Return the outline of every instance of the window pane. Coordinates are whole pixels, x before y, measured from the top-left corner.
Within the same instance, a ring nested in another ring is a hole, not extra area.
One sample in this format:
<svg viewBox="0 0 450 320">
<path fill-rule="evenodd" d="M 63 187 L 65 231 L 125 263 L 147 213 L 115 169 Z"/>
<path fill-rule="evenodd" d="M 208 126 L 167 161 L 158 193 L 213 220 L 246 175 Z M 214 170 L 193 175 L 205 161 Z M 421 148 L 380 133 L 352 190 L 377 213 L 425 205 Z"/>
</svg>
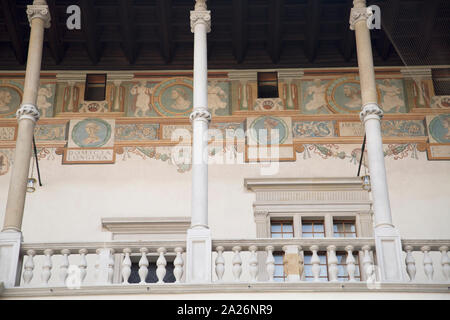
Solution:
<svg viewBox="0 0 450 320">
<path fill-rule="evenodd" d="M 311 233 L 304 233 L 302 234 L 303 238 L 313 238 L 313 234 Z"/>
<path fill-rule="evenodd" d="M 334 226 L 334 232 L 344 232 L 344 228 L 342 223 L 335 223 Z"/>
<path fill-rule="evenodd" d="M 311 277 L 313 276 L 312 271 L 312 267 L 310 265 L 306 265 L 308 266 L 305 266 L 304 270 L 306 278 L 307 277 Z"/>
<path fill-rule="evenodd" d="M 325 266 L 320 266 L 320 276 L 327 276 L 327 267 Z"/>
<path fill-rule="evenodd" d="M 305 255 L 304 258 L 304 263 L 307 264 L 311 264 L 311 257 L 313 256 L 309 255 Z"/>
<path fill-rule="evenodd" d="M 281 224 L 272 224 L 271 227 L 271 231 L 274 232 L 281 232 Z"/>
<path fill-rule="evenodd" d="M 322 223 L 318 223 L 320 224 L 314 224 L 314 231 L 317 232 L 324 232 L 324 227 Z"/>
<path fill-rule="evenodd" d="M 344 224 L 345 228 L 345 231 L 348 232 L 355 232 L 355 225 L 352 223 L 346 223 Z"/>
<path fill-rule="evenodd" d="M 283 264 L 283 256 L 279 255 L 274 255 L 275 264 Z"/>
<path fill-rule="evenodd" d="M 282 277 L 284 273 L 283 266 L 277 266 L 276 265 L 275 270 L 274 276 L 280 276 Z"/>
<path fill-rule="evenodd" d="M 293 228 L 292 224 L 283 224 L 283 232 L 293 232 Z"/>
<path fill-rule="evenodd" d="M 291 233 L 285 233 L 284 235 L 283 233 L 283 238 L 293 238 L 293 234 Z"/>
<path fill-rule="evenodd" d="M 280 233 L 272 233 L 272 238 L 282 238 L 282 234 Z"/>
<path fill-rule="evenodd" d="M 315 233 L 314 236 L 314 238 L 324 238 L 325 234 L 324 236 L 324 233 Z"/>
<path fill-rule="evenodd" d="M 320 263 L 321 264 L 326 264 L 326 256 L 324 255 L 319 255 Z"/>
<path fill-rule="evenodd" d="M 302 227 L 302 232 L 312 232 L 312 224 L 303 224 Z"/>
</svg>

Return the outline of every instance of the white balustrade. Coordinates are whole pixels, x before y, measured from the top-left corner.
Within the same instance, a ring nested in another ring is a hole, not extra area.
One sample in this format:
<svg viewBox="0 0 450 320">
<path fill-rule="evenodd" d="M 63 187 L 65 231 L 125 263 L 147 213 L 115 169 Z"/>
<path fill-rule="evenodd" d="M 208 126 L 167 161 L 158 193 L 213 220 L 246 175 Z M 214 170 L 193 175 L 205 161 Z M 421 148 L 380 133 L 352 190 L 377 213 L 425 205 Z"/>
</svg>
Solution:
<svg viewBox="0 0 450 320">
<path fill-rule="evenodd" d="M 114 256 L 115 251 L 114 249 L 110 249 L 108 254 L 107 267 L 107 280 L 109 284 L 111 284 L 113 283 L 114 271 L 114 263 L 115 265 Z"/>
<path fill-rule="evenodd" d="M 249 261 L 249 271 L 252 283 L 257 281 L 258 271 L 258 264 L 257 253 L 256 254 L 257 248 L 258 247 L 253 245 L 249 247 L 249 252 L 250 250 L 251 254 Z"/>
<path fill-rule="evenodd" d="M 175 283 L 180 283 L 182 278 L 183 273 L 183 269 L 184 263 L 182 256 L 183 250 L 184 249 L 180 247 L 176 247 L 174 250 L 176 254 L 176 257 L 174 261 L 174 271 Z"/>
<path fill-rule="evenodd" d="M 446 281 L 449 281 L 450 279 L 450 260 L 448 254 L 448 246 L 442 246 L 438 249 L 441 253 L 441 260 L 442 272 Z"/>
<path fill-rule="evenodd" d="M 86 255 L 88 252 L 88 250 L 84 248 L 79 250 L 79 252 L 80 256 L 81 254 L 79 267 L 80 271 L 80 280 L 82 284 L 85 279 L 87 274 L 87 264 Z"/>
<path fill-rule="evenodd" d="M 27 251 L 27 258 L 24 267 L 23 278 L 25 285 L 29 285 L 33 277 L 33 273 L 35 265 L 34 262 L 34 257 L 36 253 L 35 250 L 31 249 Z"/>
<path fill-rule="evenodd" d="M 233 271 L 234 280 L 238 282 L 242 273 L 242 260 L 240 254 L 240 252 L 242 248 L 239 246 L 234 246 L 231 250 L 235 253 L 232 261 L 233 267 L 232 271 Z"/>
<path fill-rule="evenodd" d="M 410 281 L 414 281 L 416 273 L 415 259 L 414 258 L 412 254 L 413 248 L 412 246 L 408 245 L 406 245 L 404 249 L 405 249 L 406 253 L 405 261 L 407 274 L 408 274 Z"/>
<path fill-rule="evenodd" d="M 345 249 L 347 252 L 346 266 L 348 275 L 349 277 L 349 281 L 352 282 L 356 281 L 355 277 L 355 273 L 356 269 L 355 262 L 356 262 L 354 256 L 353 258 L 353 253 L 354 247 L 351 245 L 349 245 L 345 247 Z"/>
<path fill-rule="evenodd" d="M 70 264 L 69 261 L 70 250 L 68 249 L 63 249 L 62 251 L 61 249 L 62 261 L 62 262 L 60 266 L 60 280 L 63 286 L 64 284 L 65 286 L 68 275 L 68 269 Z"/>
<path fill-rule="evenodd" d="M 311 259 L 313 278 L 314 276 L 314 281 L 320 281 L 320 259 L 317 253 L 317 252 L 319 249 L 320 248 L 316 245 L 314 245 L 310 247 L 310 251 L 312 251 L 312 255 Z"/>
<path fill-rule="evenodd" d="M 157 253 L 158 251 L 159 255 L 157 262 L 156 261 L 157 268 L 156 272 L 158 280 L 158 283 L 164 283 L 164 278 L 166 274 L 166 268 L 167 262 L 164 256 L 166 252 L 166 249 L 163 247 L 159 248 L 158 247 Z"/>
<path fill-rule="evenodd" d="M 432 281 L 434 272 L 433 263 L 432 259 L 429 252 L 430 252 L 431 248 L 428 246 L 423 246 L 422 245 L 421 250 L 423 253 L 423 261 L 424 271 L 426 276 L 429 281 Z"/>
<path fill-rule="evenodd" d="M 225 269 L 225 260 L 223 256 L 224 247 L 222 246 L 218 246 L 217 248 L 216 246 L 217 256 L 215 260 L 215 269 L 218 280 L 218 281 L 222 281 Z"/>
<path fill-rule="evenodd" d="M 48 285 L 49 280 L 51 277 L 51 271 L 53 264 L 52 265 L 52 260 L 53 250 L 51 249 L 47 249 L 45 250 L 44 251 L 44 262 L 42 266 L 42 270 L 41 277 L 44 284 L 44 285 Z"/>
<path fill-rule="evenodd" d="M 274 281 L 275 265 L 275 260 L 273 255 L 274 247 L 272 246 L 266 246 L 267 257 L 266 260 L 266 270 L 269 276 L 269 281 L 272 282 Z"/>
<path fill-rule="evenodd" d="M 131 267 L 132 263 L 130 258 L 131 250 L 130 248 L 125 248 L 124 250 L 123 248 L 124 258 L 122 262 L 122 270 L 123 284 L 129 284 L 129 282 L 128 281 L 131 274 Z"/>
<path fill-rule="evenodd" d="M 336 254 L 336 247 L 335 245 L 331 245 L 327 247 L 328 257 L 328 273 L 330 282 L 338 282 L 338 260 Z"/>
<path fill-rule="evenodd" d="M 139 263 L 139 269 L 138 273 L 140 278 L 140 284 L 146 284 L 146 278 L 148 274 L 148 270 L 149 262 L 147 258 L 148 249 L 146 248 L 140 248 L 141 256 Z"/>
</svg>

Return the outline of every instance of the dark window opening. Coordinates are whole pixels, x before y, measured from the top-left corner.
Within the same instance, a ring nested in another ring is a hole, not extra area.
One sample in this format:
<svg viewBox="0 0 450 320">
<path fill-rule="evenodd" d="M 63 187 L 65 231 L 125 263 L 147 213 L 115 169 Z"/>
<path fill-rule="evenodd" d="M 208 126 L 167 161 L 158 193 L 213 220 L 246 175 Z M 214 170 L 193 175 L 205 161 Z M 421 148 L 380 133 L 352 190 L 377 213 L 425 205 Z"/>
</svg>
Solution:
<svg viewBox="0 0 450 320">
<path fill-rule="evenodd" d="M 437 70 L 432 70 L 432 76 L 435 95 L 439 96 L 442 95 L 450 95 L 450 69 L 435 69 Z"/>
<path fill-rule="evenodd" d="M 106 88 L 106 74 L 90 74 L 86 76 L 85 95 L 84 100 L 87 101 L 103 101 L 105 100 Z"/>
<path fill-rule="evenodd" d="M 262 73 L 258 73 L 258 98 L 279 98 L 278 85 L 277 72 L 260 72 Z"/>
</svg>

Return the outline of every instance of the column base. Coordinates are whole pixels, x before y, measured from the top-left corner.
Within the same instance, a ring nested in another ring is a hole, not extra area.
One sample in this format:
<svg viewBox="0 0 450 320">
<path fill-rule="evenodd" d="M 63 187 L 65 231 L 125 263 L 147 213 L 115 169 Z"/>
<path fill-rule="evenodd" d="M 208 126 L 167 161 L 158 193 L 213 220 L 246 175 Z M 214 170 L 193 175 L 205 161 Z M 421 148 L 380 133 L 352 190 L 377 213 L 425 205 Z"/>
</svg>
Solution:
<svg viewBox="0 0 450 320">
<path fill-rule="evenodd" d="M 198 226 L 200 227 L 189 228 L 187 232 L 186 268 L 186 283 L 211 283 L 212 279 L 212 242 L 210 229 Z"/>
<path fill-rule="evenodd" d="M 2 231 L 0 234 L 0 284 L 2 281 L 5 288 L 12 288 L 18 283 L 20 279 L 20 275 L 19 268 L 22 264 L 20 253 L 20 248 L 22 240 L 22 236 L 21 232 L 13 231 Z"/>
<path fill-rule="evenodd" d="M 399 231 L 395 227 L 387 225 L 381 225 L 376 227 L 374 231 L 375 235 L 376 254 L 378 266 L 378 275 L 381 282 L 403 282 L 407 281 L 406 273 L 403 267 L 401 239 Z"/>
</svg>

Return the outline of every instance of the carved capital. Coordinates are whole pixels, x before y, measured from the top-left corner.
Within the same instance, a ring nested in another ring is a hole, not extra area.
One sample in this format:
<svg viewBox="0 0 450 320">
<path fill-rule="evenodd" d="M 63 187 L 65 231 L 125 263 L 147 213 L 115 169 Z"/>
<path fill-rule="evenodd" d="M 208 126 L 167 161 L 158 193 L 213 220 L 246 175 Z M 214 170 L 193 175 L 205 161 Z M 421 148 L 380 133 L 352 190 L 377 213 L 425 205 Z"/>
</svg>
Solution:
<svg viewBox="0 0 450 320">
<path fill-rule="evenodd" d="M 40 114 L 37 108 L 37 107 L 32 104 L 22 104 L 20 108 L 18 109 L 16 113 L 16 117 L 19 121 L 23 119 L 29 119 L 35 122 L 39 121 L 40 115 Z"/>
<path fill-rule="evenodd" d="M 383 117 L 383 113 L 382 109 L 376 104 L 374 103 L 370 103 L 365 105 L 360 113 L 360 117 L 361 121 L 365 121 L 368 116 L 372 115 L 378 117 L 378 119 L 381 119 Z"/>
<path fill-rule="evenodd" d="M 30 25 L 31 27 L 31 23 L 33 19 L 38 18 L 43 20 L 44 22 L 44 27 L 46 28 L 50 28 L 51 16 L 47 5 L 28 5 L 26 11 Z"/>
<path fill-rule="evenodd" d="M 357 22 L 362 21 L 363 21 L 367 22 L 367 18 L 368 20 L 373 14 L 373 12 L 369 9 L 365 7 L 353 7 L 351 10 L 349 22 L 351 30 L 355 30 L 355 26 Z"/>
<path fill-rule="evenodd" d="M 198 119 L 209 123 L 211 120 L 211 114 L 208 110 L 204 109 L 199 109 L 201 110 L 194 110 L 190 115 L 190 121 L 192 122 Z"/>
<path fill-rule="evenodd" d="M 206 10 L 200 11 L 196 10 L 190 12 L 191 30 L 192 33 L 194 33 L 195 27 L 198 24 L 205 24 L 207 32 L 207 33 L 211 32 L 211 16 L 210 11 Z"/>
</svg>

